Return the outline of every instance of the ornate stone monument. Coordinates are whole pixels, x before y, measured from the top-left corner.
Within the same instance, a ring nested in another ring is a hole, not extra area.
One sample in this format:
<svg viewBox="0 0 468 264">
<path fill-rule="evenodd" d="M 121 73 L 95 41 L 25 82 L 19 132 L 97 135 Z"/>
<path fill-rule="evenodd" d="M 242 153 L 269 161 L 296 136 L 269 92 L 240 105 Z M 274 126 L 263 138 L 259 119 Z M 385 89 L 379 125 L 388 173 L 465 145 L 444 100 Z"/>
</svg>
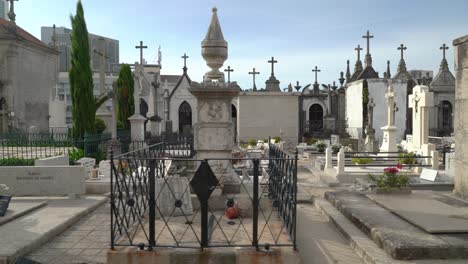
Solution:
<svg viewBox="0 0 468 264">
<path fill-rule="evenodd" d="M 205 39 L 201 42 L 202 50 L 202 55 L 211 70 L 205 74 L 203 82 L 199 84 L 194 82 L 189 90 L 197 99 L 198 120 L 194 127 L 194 144 L 197 159 L 215 158 L 226 159 L 232 158 L 232 151 L 234 144 L 234 127 L 232 121 L 232 113 L 231 102 L 238 94 L 240 89 L 236 82 L 225 83 L 224 78 L 224 73 L 219 71 L 228 56 L 228 45 L 223 36 L 217 15 L 217 9 L 213 8 L 213 12 L 210 24 Z M 240 185 L 239 180 L 232 168 L 231 162 L 227 160 L 219 160 L 218 162 L 210 161 L 210 165 L 221 184 L 224 193 L 236 193 L 240 191 Z"/>
<path fill-rule="evenodd" d="M 397 150 L 396 135 L 397 129 L 395 126 L 395 113 L 397 110 L 395 106 L 395 102 L 394 98 L 395 96 L 392 85 L 389 83 L 387 92 L 385 96 L 387 100 L 387 125 L 381 128 L 383 132 L 383 139 L 382 144 L 380 148 L 380 152 L 396 152 Z M 383 153 L 384 156 L 391 156 L 395 154 Z"/>
<path fill-rule="evenodd" d="M 133 115 L 127 119 L 130 121 L 131 129 L 131 137 L 132 141 L 143 141 L 145 137 L 144 123 L 147 119 L 140 114 L 140 91 L 142 88 L 142 78 L 136 74 L 134 76 L 134 81 L 135 85 L 134 90 L 134 115 Z M 138 68 L 143 66 L 142 64 L 138 64 L 134 67 Z M 138 69 L 141 70 L 143 69 Z"/>
</svg>

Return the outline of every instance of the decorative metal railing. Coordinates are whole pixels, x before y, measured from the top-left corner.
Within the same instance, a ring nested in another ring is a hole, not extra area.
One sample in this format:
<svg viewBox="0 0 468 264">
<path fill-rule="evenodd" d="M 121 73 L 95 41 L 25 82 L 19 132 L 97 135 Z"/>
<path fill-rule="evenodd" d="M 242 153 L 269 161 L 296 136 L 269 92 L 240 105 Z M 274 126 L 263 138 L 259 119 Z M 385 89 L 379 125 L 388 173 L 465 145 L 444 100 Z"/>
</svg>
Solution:
<svg viewBox="0 0 468 264">
<path fill-rule="evenodd" d="M 196 248 L 219 247 L 253 247 L 257 249 L 261 247 L 284 246 L 296 247 L 297 160 L 297 156 L 287 154 L 271 145 L 271 156 L 265 159 L 204 159 L 204 160 L 169 157 L 165 144 L 150 146 L 148 150 L 141 150 L 116 156 L 111 155 L 111 247 L 124 246 L 133 246 L 150 250 L 160 247 Z"/>
</svg>

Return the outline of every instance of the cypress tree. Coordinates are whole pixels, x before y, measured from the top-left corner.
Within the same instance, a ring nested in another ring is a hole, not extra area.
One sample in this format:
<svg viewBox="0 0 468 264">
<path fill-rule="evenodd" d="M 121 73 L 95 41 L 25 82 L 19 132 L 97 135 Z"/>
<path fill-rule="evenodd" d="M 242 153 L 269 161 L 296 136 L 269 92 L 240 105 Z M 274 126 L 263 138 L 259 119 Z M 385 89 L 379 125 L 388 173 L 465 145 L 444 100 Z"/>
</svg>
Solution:
<svg viewBox="0 0 468 264">
<path fill-rule="evenodd" d="M 129 65 L 125 64 L 121 67 L 119 74 L 117 82 L 117 92 L 118 122 L 122 128 L 129 128 L 129 123 L 128 119 L 134 112 L 134 95 L 133 97 L 134 89 L 134 81 L 131 70 Z"/>
<path fill-rule="evenodd" d="M 72 134 L 74 138 L 83 138 L 85 133 L 94 134 L 95 132 L 95 116 L 96 108 L 95 99 L 93 93 L 93 82 L 90 57 L 90 52 L 87 27 L 85 21 L 83 7 L 81 1 L 78 1 L 75 16 L 71 15 L 70 17 L 72 26 L 71 39 L 71 68 L 69 72 L 70 86 L 70 91 L 72 99 L 72 119 L 73 123 Z"/>
</svg>

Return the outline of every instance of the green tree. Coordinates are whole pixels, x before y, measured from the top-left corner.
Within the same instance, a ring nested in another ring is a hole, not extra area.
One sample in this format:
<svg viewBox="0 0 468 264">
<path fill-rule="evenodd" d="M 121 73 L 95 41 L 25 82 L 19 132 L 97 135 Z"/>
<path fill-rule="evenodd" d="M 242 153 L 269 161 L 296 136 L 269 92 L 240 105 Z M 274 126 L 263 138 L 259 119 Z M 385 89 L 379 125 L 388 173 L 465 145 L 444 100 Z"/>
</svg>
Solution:
<svg viewBox="0 0 468 264">
<path fill-rule="evenodd" d="M 88 37 L 88 32 L 84 16 L 83 7 L 81 1 L 78 1 L 75 16 L 71 15 L 70 17 L 72 26 L 71 39 L 71 68 L 69 72 L 70 86 L 70 91 L 72 99 L 72 118 L 73 124 L 72 133 L 75 138 L 82 138 L 86 133 L 93 134 L 95 133 L 95 124 L 96 100 L 93 95 L 93 82 L 90 57 L 90 51 Z"/>
<path fill-rule="evenodd" d="M 125 64 L 121 67 L 119 74 L 117 82 L 117 96 L 118 118 L 118 123 L 125 128 L 129 128 L 129 123 L 128 119 L 134 112 L 134 81 L 131 70 L 129 65 Z"/>
</svg>

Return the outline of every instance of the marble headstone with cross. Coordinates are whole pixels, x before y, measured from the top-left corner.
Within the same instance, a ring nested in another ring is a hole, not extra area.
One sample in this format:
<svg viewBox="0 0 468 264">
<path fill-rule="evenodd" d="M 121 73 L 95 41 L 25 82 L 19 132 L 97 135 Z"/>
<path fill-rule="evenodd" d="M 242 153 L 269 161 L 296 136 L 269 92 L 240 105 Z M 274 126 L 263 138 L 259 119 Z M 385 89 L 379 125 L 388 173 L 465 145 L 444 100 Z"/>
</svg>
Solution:
<svg viewBox="0 0 468 264">
<path fill-rule="evenodd" d="M 429 108 L 434 106 L 434 97 L 433 92 L 429 92 L 429 87 L 422 85 L 418 85 L 413 88 L 413 92 L 408 98 L 408 102 L 409 108 L 412 108 L 412 121 L 413 125 L 412 136 L 412 143 L 407 145 L 407 150 L 420 154 L 424 156 L 430 156 L 431 151 L 435 149 L 434 145 L 429 143 Z"/>
<path fill-rule="evenodd" d="M 395 106 L 395 94 L 393 88 L 391 84 L 389 84 L 388 89 L 385 95 L 387 103 L 387 125 L 381 128 L 383 132 L 383 137 L 382 144 L 380 148 L 380 152 L 385 156 L 390 156 L 395 155 L 388 152 L 396 152 L 397 150 L 396 135 L 397 129 L 395 126 L 395 113 L 397 110 Z"/>
</svg>

